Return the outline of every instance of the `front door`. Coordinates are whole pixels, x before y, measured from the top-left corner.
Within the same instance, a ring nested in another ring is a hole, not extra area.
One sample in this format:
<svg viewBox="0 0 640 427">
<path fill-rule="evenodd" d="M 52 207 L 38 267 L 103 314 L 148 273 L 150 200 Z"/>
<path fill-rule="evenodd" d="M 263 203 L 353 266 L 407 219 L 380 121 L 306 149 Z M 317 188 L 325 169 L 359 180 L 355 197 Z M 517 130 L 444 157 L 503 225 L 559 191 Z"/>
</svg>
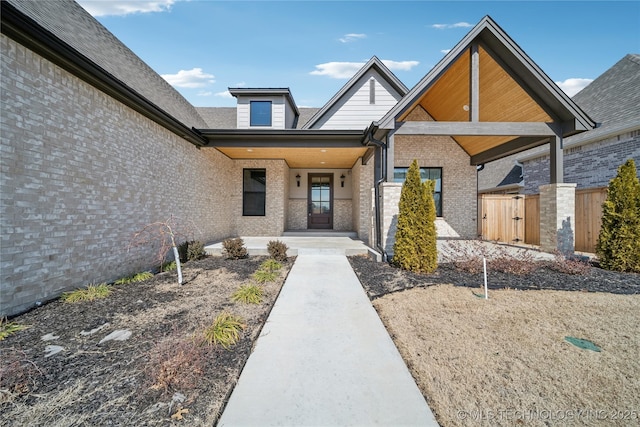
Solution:
<svg viewBox="0 0 640 427">
<path fill-rule="evenodd" d="M 333 229 L 333 174 L 309 174 L 308 179 L 309 186 L 308 191 L 308 229 Z"/>
</svg>

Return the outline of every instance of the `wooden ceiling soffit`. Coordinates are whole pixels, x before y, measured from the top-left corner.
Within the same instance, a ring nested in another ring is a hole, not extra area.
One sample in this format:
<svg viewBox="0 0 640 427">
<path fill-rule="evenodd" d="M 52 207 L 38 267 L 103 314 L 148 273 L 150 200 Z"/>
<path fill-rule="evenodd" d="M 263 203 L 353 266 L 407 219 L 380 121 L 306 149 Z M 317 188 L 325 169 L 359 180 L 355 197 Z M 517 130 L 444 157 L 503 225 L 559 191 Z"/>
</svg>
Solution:
<svg viewBox="0 0 640 427">
<path fill-rule="evenodd" d="M 479 120 L 486 122 L 553 122 L 554 118 L 547 112 L 540 101 L 536 99 L 524 81 L 520 80 L 480 42 L 478 49 L 479 86 L 478 90 Z M 471 49 L 467 47 L 425 91 L 414 105 L 399 117 L 398 121 L 410 120 L 413 110 L 419 106 L 426 110 L 433 119 L 440 121 L 463 122 L 471 120 L 471 84 L 472 72 Z"/>
<path fill-rule="evenodd" d="M 359 147 L 333 147 L 319 148 L 283 147 L 217 147 L 215 148 L 231 159 L 239 160 L 250 159 L 273 160 L 284 160 L 290 168 L 330 168 L 349 169 L 355 164 L 357 160 L 365 155 L 367 151 L 367 147 L 361 146 Z"/>
</svg>

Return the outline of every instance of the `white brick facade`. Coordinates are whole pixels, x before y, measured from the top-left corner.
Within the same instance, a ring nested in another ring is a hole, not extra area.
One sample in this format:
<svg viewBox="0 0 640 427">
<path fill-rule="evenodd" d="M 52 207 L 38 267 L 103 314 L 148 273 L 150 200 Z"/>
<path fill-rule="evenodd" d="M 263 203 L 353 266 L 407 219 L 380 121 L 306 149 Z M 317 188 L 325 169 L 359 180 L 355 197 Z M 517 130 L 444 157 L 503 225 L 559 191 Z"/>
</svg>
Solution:
<svg viewBox="0 0 640 427">
<path fill-rule="evenodd" d="M 112 280 L 152 266 L 153 248 L 126 252 L 133 233 L 146 224 L 168 218 L 172 214 L 196 225 L 200 231 L 199 239 L 209 241 L 233 235 L 234 214 L 228 204 L 232 188 L 225 185 L 234 170 L 233 162 L 213 149 L 198 149 L 193 145 L 123 105 L 3 35 L 0 39 L 1 52 L 2 106 L 0 222 L 2 230 L 0 307 L 3 315 L 14 313 L 66 290 L 94 283 Z"/>
</svg>

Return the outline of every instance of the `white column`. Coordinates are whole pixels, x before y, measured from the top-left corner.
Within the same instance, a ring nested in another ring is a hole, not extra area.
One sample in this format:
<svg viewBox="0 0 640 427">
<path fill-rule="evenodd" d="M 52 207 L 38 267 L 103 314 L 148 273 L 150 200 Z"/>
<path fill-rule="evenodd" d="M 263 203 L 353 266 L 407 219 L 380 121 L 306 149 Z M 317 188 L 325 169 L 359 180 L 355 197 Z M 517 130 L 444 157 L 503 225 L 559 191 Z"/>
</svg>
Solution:
<svg viewBox="0 0 640 427">
<path fill-rule="evenodd" d="M 557 250 L 561 253 L 567 255 L 573 255 L 575 247 L 575 192 L 576 184 L 570 183 L 558 183 L 540 186 L 540 245 L 542 250 L 546 252 L 553 252 Z"/>
</svg>

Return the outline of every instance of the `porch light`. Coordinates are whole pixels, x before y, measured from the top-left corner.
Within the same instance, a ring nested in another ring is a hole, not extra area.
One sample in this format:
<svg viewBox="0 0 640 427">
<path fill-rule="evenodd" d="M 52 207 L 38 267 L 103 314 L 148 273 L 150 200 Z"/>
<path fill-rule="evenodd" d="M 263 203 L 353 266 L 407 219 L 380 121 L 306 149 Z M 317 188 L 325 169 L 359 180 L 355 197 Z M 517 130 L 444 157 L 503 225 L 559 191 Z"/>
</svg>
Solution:
<svg viewBox="0 0 640 427">
<path fill-rule="evenodd" d="M 340 177 L 341 181 L 341 187 L 344 187 L 345 177 L 345 176 L 343 173 Z"/>
<path fill-rule="evenodd" d="M 300 187 L 300 179 L 301 177 L 299 173 L 296 176 L 297 183 L 297 187 Z"/>
</svg>

